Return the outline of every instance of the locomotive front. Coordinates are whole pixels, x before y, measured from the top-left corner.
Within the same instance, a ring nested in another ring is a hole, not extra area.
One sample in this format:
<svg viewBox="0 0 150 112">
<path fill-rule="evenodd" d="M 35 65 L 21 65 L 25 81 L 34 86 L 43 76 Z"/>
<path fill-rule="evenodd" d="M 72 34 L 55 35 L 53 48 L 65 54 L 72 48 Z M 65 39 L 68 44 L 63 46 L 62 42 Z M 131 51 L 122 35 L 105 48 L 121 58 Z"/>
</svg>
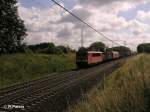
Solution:
<svg viewBox="0 0 150 112">
<path fill-rule="evenodd" d="M 86 48 L 80 48 L 76 53 L 76 65 L 80 68 L 84 67 L 88 65 L 88 52 Z"/>
</svg>

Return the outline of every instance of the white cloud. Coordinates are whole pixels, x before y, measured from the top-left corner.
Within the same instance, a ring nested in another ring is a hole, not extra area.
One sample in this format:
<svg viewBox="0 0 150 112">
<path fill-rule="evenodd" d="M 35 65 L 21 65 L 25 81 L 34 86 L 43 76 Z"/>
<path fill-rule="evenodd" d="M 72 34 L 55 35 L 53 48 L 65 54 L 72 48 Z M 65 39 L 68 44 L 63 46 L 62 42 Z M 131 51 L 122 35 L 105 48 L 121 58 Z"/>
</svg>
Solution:
<svg viewBox="0 0 150 112">
<path fill-rule="evenodd" d="M 148 20 L 150 19 L 150 11 L 146 12 L 142 11 L 138 11 L 137 13 L 137 17 L 138 19 L 143 21 Z"/>
<path fill-rule="evenodd" d="M 27 31 L 28 35 L 28 36 L 25 40 L 27 43 L 32 44 L 43 42 L 50 41 L 51 39 L 49 38 L 54 38 L 57 32 L 56 32 L 59 27 L 61 27 L 61 26 L 57 24 L 57 21 L 61 19 L 60 11 L 61 13 L 62 11 L 63 10 L 56 6 L 51 7 L 53 8 L 45 9 L 39 9 L 35 7 L 30 8 L 22 7 L 24 6 L 19 6 L 19 13 L 21 18 L 25 21 L 25 26 L 27 27 L 28 33 Z"/>
<path fill-rule="evenodd" d="M 127 28 L 131 31 L 132 31 L 135 36 L 142 34 L 140 33 L 145 33 L 149 31 L 150 30 L 150 26 L 147 24 L 141 22 L 137 20 L 132 20 L 130 21 L 129 22 Z"/>
<path fill-rule="evenodd" d="M 32 8 L 26 8 L 22 6 L 19 6 L 19 13 L 22 19 L 25 20 L 25 23 L 28 30 L 28 36 L 25 40 L 26 42 L 30 44 L 44 42 L 54 42 L 57 44 L 68 44 L 73 47 L 76 48 L 80 46 L 80 43 L 81 29 L 84 29 L 84 36 L 85 46 L 87 46 L 91 43 L 95 41 L 102 41 L 106 43 L 107 45 L 112 46 L 112 43 L 100 36 L 85 25 L 84 25 L 79 21 L 66 12 L 65 14 L 63 10 L 56 6 L 53 6 L 53 8 L 45 9 L 47 8 L 41 9 L 37 9 L 36 7 Z M 141 42 L 143 38 L 146 38 L 146 40 L 150 40 L 148 38 L 149 34 L 147 33 L 150 29 L 150 26 L 147 24 L 142 22 L 135 19 L 128 21 L 124 18 L 122 17 L 118 17 L 118 12 L 123 11 L 136 7 L 137 3 L 142 3 L 146 0 L 139 0 L 135 2 L 135 0 L 123 0 L 126 2 L 121 2 L 121 0 L 117 0 L 117 2 L 114 0 L 80 0 L 79 4 L 75 5 L 71 11 L 77 15 L 82 19 L 91 25 L 96 29 L 101 32 L 105 33 L 108 36 L 113 40 L 123 40 L 128 41 L 128 42 L 133 44 L 134 43 L 133 47 L 135 48 L 137 44 Z M 138 12 L 138 18 L 143 18 L 147 15 L 144 13 Z M 85 8 L 85 4 L 93 4 L 92 5 L 88 5 Z M 124 43 L 123 41 L 117 42 L 122 44 Z M 96 7 L 92 6 L 96 5 Z"/>
<path fill-rule="evenodd" d="M 83 6 L 78 5 L 76 6 L 71 10 L 75 15 L 79 16 L 82 20 L 87 21 L 88 20 L 90 16 L 92 16 L 91 10 L 90 12 L 88 9 L 81 7 Z M 80 27 L 84 28 L 87 27 L 83 24 L 77 19 L 71 15 L 67 13 L 68 14 L 63 15 L 63 16 L 59 22 L 60 23 L 66 23 L 67 22 L 68 23 L 69 22 L 74 24 L 76 28 L 82 28 Z"/>
<path fill-rule="evenodd" d="M 140 3 L 138 2 L 143 3 L 144 3 L 149 0 L 79 0 L 79 3 L 83 4 L 96 6 L 99 7 L 99 6 L 111 4 L 117 2 L 127 2 L 131 4 L 134 3 Z"/>
<path fill-rule="evenodd" d="M 59 13 L 62 10 L 58 7 L 54 7 L 49 9 L 41 9 L 43 10 L 33 7 L 30 9 L 31 8 L 26 8 L 21 6 L 20 8 L 19 6 L 19 13 L 21 17 L 21 18 L 25 20 L 25 24 L 26 24 L 29 31 L 38 32 L 42 30 L 45 30 L 43 31 L 51 29 L 51 26 L 47 26 L 51 24 L 52 25 L 56 23 L 61 17 Z"/>
</svg>

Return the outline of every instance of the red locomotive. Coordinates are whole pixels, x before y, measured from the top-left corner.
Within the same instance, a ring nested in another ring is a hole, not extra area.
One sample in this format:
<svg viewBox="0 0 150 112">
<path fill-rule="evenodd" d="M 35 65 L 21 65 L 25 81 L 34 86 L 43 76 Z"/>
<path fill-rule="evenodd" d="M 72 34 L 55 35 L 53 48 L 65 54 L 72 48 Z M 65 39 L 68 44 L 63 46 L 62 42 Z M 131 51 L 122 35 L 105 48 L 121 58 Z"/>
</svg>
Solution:
<svg viewBox="0 0 150 112">
<path fill-rule="evenodd" d="M 81 48 L 76 54 L 76 63 L 79 68 L 84 67 L 90 65 L 97 64 L 105 61 L 109 61 L 111 60 L 120 58 L 120 56 L 119 52 L 115 51 L 99 52 L 101 51 L 88 51 L 84 48 Z"/>
</svg>

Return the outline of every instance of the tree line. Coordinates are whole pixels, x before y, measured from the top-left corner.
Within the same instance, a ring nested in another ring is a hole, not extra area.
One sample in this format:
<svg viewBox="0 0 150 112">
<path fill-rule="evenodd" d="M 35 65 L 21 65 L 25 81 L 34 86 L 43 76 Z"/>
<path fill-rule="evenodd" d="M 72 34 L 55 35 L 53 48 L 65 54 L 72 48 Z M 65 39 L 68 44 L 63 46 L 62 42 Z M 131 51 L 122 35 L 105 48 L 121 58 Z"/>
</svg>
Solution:
<svg viewBox="0 0 150 112">
<path fill-rule="evenodd" d="M 62 46 L 64 45 L 57 46 L 53 43 L 39 43 L 41 44 L 31 45 L 26 46 L 26 50 L 29 50 L 35 53 L 39 53 L 52 54 L 65 54 L 70 52 L 74 52 L 76 51 L 72 49 L 68 46 Z"/>
<path fill-rule="evenodd" d="M 94 43 L 93 43 L 89 46 L 91 47 L 86 48 L 89 50 L 100 51 L 104 52 L 107 51 L 116 51 L 120 52 L 121 55 L 129 55 L 131 52 L 130 48 L 123 46 L 118 46 L 110 48 L 107 47 L 104 43 L 100 42 L 96 42 Z M 137 46 L 137 52 L 140 53 L 150 53 L 150 43 L 143 43 Z"/>
<path fill-rule="evenodd" d="M 110 48 L 105 45 L 104 43 L 100 42 L 94 42 L 96 43 L 92 43 L 89 47 L 85 48 L 82 48 L 80 49 L 81 53 L 85 54 L 86 52 L 85 53 L 86 50 L 91 51 L 99 51 L 103 52 L 112 51 L 118 51 L 121 55 L 122 56 L 127 56 L 131 54 L 131 52 L 130 48 L 123 46 L 118 46 Z"/>
</svg>

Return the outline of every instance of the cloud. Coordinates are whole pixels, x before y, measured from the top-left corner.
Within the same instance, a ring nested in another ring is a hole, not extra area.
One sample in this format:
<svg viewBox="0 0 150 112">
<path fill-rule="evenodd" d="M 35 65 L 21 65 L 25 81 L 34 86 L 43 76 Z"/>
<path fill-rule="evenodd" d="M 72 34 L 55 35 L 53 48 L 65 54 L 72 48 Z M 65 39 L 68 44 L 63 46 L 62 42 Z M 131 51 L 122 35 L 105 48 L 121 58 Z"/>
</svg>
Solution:
<svg viewBox="0 0 150 112">
<path fill-rule="evenodd" d="M 21 6 L 19 8 L 19 13 L 22 19 L 25 20 L 25 24 L 26 24 L 28 30 L 31 31 L 39 32 L 43 30 L 45 31 L 47 30 L 51 30 L 51 29 L 50 25 L 54 25 L 61 17 L 59 13 L 62 10 L 58 7 L 55 7 L 47 9 L 39 9 L 34 7 L 30 8 L 26 8 Z"/>
<path fill-rule="evenodd" d="M 118 12 L 122 11 L 126 11 L 130 9 L 134 8 L 140 4 L 145 4 L 150 0 L 79 0 L 79 2 L 78 0 L 79 4 L 85 7 L 88 7 L 89 9 L 94 8 L 100 8 L 101 11 L 104 11 L 108 13 L 118 14 Z"/>
<path fill-rule="evenodd" d="M 69 30 L 73 28 L 69 27 L 71 28 L 67 27 L 67 25 L 65 26 L 64 24 L 64 28 L 63 28 L 57 33 L 57 37 L 60 38 L 66 38 L 66 39 L 71 37 L 72 35 L 72 30 Z M 68 26 L 69 26 L 69 25 L 68 24 Z"/>
<path fill-rule="evenodd" d="M 78 5 L 74 7 L 71 11 L 72 12 L 83 20 L 86 21 L 92 14 L 89 9 L 88 11 L 87 9 L 82 7 L 83 6 Z M 69 22 L 74 24 L 75 26 L 73 27 L 80 28 L 82 27 L 83 28 L 87 27 L 79 21 L 79 20 L 68 13 L 64 15 L 63 15 L 60 21 L 58 22 L 61 23 L 66 23 L 67 22 L 68 23 Z"/>
<path fill-rule="evenodd" d="M 43 42 L 50 41 L 49 37 L 50 38 L 53 38 L 56 34 L 55 30 L 59 28 L 57 27 L 62 27 L 57 24 L 57 21 L 61 19 L 60 11 L 61 13 L 62 11 L 63 10 L 56 6 L 51 7 L 53 8 L 45 9 L 40 9 L 35 7 L 29 8 L 24 7 L 20 5 L 19 6 L 19 14 L 21 18 L 25 21 L 25 26 L 27 27 L 28 33 L 27 31 L 28 35 L 29 36 L 25 39 L 25 43 L 26 42 L 30 44 L 33 44 Z"/>
<path fill-rule="evenodd" d="M 132 20 L 128 22 L 128 24 L 127 29 L 128 29 L 136 36 L 140 35 L 142 32 L 142 34 L 148 32 L 148 31 L 150 28 L 150 26 L 137 20 Z"/>
<path fill-rule="evenodd" d="M 34 44 L 42 42 L 53 42 L 58 45 L 62 44 L 65 45 L 69 45 L 73 47 L 73 48 L 77 48 L 80 46 L 81 34 L 81 29 L 85 30 L 84 31 L 84 46 L 88 46 L 93 42 L 97 41 L 101 41 L 105 43 L 109 46 L 111 47 L 113 44 L 102 36 L 99 35 L 91 29 L 69 14 L 64 12 L 62 9 L 55 5 L 51 8 L 47 8 L 39 9 L 35 7 L 29 8 L 24 7 L 20 5 L 19 8 L 19 13 L 21 17 L 25 22 L 25 24 L 28 30 L 28 37 L 24 40 L 29 44 Z M 123 0 L 126 2 L 122 2 L 121 0 L 80 0 L 71 10 L 71 11 L 89 24 L 100 32 L 104 33 L 105 34 L 111 39 L 121 44 L 124 44 L 123 40 L 124 41 L 128 41 L 129 44 L 127 45 L 135 49 L 136 45 L 137 45 L 141 42 L 142 42 L 143 37 L 147 42 L 149 36 L 148 32 L 150 31 L 150 27 L 148 24 L 144 23 L 138 19 L 136 18 L 143 18 L 147 15 L 143 12 L 138 12 L 138 16 L 132 20 L 128 21 L 123 17 L 119 17 L 118 14 L 120 11 L 124 11 L 135 7 L 137 3 L 142 3 L 145 1 L 143 0 L 138 0 L 134 2 L 136 0 Z M 90 4 L 89 6 L 85 7 L 86 5 L 84 4 Z M 96 5 L 95 7 L 93 6 Z"/>
<path fill-rule="evenodd" d="M 79 0 L 79 3 L 83 4 L 96 6 L 99 7 L 99 6 L 111 4 L 115 2 L 127 2 L 134 3 L 132 2 L 136 3 L 141 2 L 146 2 L 146 0 L 135 0 L 137 1 L 133 0 Z"/>
<path fill-rule="evenodd" d="M 138 19 L 142 21 L 145 21 L 150 19 L 150 11 L 146 12 L 142 11 L 138 11 L 137 13 L 137 17 L 136 15 L 137 19 Z"/>
</svg>

